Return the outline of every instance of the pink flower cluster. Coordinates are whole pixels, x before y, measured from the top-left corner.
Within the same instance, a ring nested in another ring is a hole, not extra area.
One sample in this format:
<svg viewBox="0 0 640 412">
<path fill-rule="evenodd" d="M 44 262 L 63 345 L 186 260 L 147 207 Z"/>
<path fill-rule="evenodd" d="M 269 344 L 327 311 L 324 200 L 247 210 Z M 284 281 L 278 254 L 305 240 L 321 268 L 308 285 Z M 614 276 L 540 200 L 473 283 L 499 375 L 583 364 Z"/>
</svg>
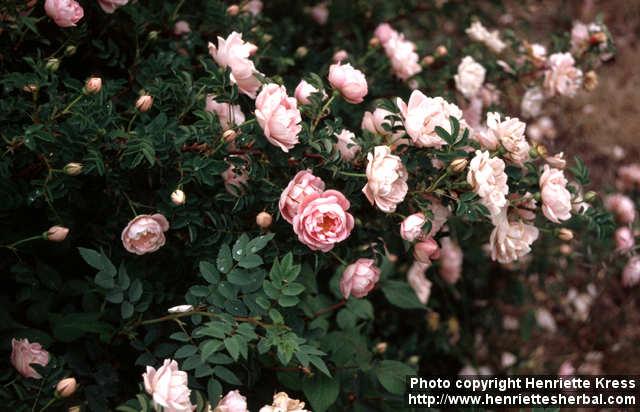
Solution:
<svg viewBox="0 0 640 412">
<path fill-rule="evenodd" d="M 211 94 L 207 96 L 206 101 L 205 111 L 211 112 L 216 114 L 221 126 L 224 131 L 231 129 L 235 126 L 242 124 L 245 120 L 245 116 L 239 105 L 234 105 L 224 102 L 219 103 L 215 100 L 215 96 Z"/>
<path fill-rule="evenodd" d="M 472 187 L 474 191 L 480 197 L 482 202 L 489 210 L 492 217 L 497 216 L 507 203 L 506 197 L 509 191 L 506 172 L 504 172 L 505 164 L 503 160 L 497 157 L 491 157 L 488 151 L 481 151 L 477 150 L 469 165 L 469 170 L 467 174 L 467 181 Z"/>
<path fill-rule="evenodd" d="M 230 76 L 231 83 L 237 84 L 240 92 L 254 99 L 258 90 L 261 86 L 261 83 L 255 75 L 256 71 L 254 63 L 248 58 L 257 51 L 257 46 L 242 40 L 242 34 L 234 31 L 225 39 L 218 36 L 218 47 L 210 42 L 208 46 L 210 54 L 219 66 L 225 69 L 229 67 L 231 71 Z"/>
<path fill-rule="evenodd" d="M 405 81 L 416 74 L 421 72 L 422 68 L 418 62 L 419 56 L 415 51 L 416 47 L 414 43 L 405 39 L 404 35 L 396 31 L 387 23 L 382 23 L 375 29 L 375 35 L 379 40 L 384 49 L 387 56 L 390 60 L 392 69 L 395 75 L 400 79 Z"/>
</svg>

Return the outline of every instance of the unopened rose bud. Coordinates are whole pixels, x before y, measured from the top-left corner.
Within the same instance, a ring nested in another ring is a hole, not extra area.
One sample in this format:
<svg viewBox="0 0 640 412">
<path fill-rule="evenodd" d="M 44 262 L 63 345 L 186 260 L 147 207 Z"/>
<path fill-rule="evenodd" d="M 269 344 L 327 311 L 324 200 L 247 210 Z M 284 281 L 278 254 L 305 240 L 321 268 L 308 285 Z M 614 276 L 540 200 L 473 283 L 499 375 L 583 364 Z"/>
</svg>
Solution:
<svg viewBox="0 0 640 412">
<path fill-rule="evenodd" d="M 34 93 L 35 92 L 39 89 L 38 88 L 35 84 L 28 84 L 24 86 L 23 85 L 23 90 L 26 92 Z"/>
<path fill-rule="evenodd" d="M 225 131 L 222 136 L 224 141 L 228 143 L 231 142 L 233 142 L 237 136 L 237 132 L 231 129 Z"/>
<path fill-rule="evenodd" d="M 427 318 L 427 323 L 429 327 L 430 330 L 435 331 L 439 328 L 440 321 L 440 317 L 439 313 L 433 311 L 428 313 Z"/>
<path fill-rule="evenodd" d="M 344 50 L 339 50 L 335 52 L 332 58 L 332 59 L 334 63 L 338 63 L 348 58 L 348 52 Z"/>
<path fill-rule="evenodd" d="M 69 232 L 68 228 L 56 225 L 51 227 L 48 231 L 44 233 L 44 236 L 47 240 L 55 242 L 61 242 L 65 240 Z"/>
<path fill-rule="evenodd" d="M 81 407 L 79 406 L 73 406 L 68 409 L 68 412 L 81 412 Z"/>
<path fill-rule="evenodd" d="M 230 5 L 227 9 L 227 14 L 231 15 L 230 16 L 237 16 L 240 10 L 239 6 L 235 4 L 232 5 Z"/>
<path fill-rule="evenodd" d="M 297 48 L 295 54 L 298 58 L 302 58 L 304 57 L 308 54 L 308 50 L 306 47 L 302 46 L 301 46 Z"/>
<path fill-rule="evenodd" d="M 591 202 L 597 198 L 598 194 L 594 191 L 588 191 L 584 196 L 584 200 L 587 202 Z"/>
<path fill-rule="evenodd" d="M 589 91 L 593 91 L 598 85 L 599 81 L 598 82 L 598 77 L 595 71 L 591 70 L 585 74 L 584 81 L 584 86 L 585 90 Z"/>
<path fill-rule="evenodd" d="M 155 41 L 158 37 L 159 34 L 158 31 L 153 30 L 148 33 L 148 39 L 151 41 Z"/>
<path fill-rule="evenodd" d="M 71 56 L 75 54 L 77 50 L 77 47 L 73 45 L 70 45 L 66 47 L 65 52 L 65 56 Z"/>
<path fill-rule="evenodd" d="M 71 176 L 75 176 L 79 175 L 82 171 L 84 166 L 80 163 L 75 162 L 71 162 L 66 165 L 65 165 L 63 169 L 64 173 Z"/>
<path fill-rule="evenodd" d="M 99 93 L 102 87 L 102 79 L 98 77 L 91 77 L 86 81 L 84 91 L 85 89 L 85 93 L 90 94 L 94 94 Z"/>
<path fill-rule="evenodd" d="M 440 57 L 446 56 L 448 52 L 447 48 L 443 45 L 441 45 L 436 48 L 436 55 Z"/>
<path fill-rule="evenodd" d="M 259 213 L 256 217 L 256 222 L 259 227 L 263 229 L 265 229 L 271 226 L 273 220 L 272 215 L 264 211 Z"/>
<path fill-rule="evenodd" d="M 428 66 L 432 65 L 435 61 L 435 59 L 434 57 L 430 55 L 427 55 L 423 57 L 422 62 L 423 65 Z"/>
<path fill-rule="evenodd" d="M 603 32 L 597 32 L 599 33 L 595 33 L 590 37 L 590 41 L 592 44 L 605 43 L 607 40 L 607 35 Z"/>
<path fill-rule="evenodd" d="M 468 160 L 465 158 L 460 158 L 453 160 L 449 166 L 450 171 L 451 171 L 455 173 L 459 173 L 463 172 L 466 168 L 468 164 Z"/>
<path fill-rule="evenodd" d="M 407 359 L 409 364 L 414 366 L 418 364 L 420 360 L 420 357 L 417 355 L 413 355 Z"/>
<path fill-rule="evenodd" d="M 548 149 L 543 144 L 535 143 L 530 151 L 530 156 L 534 158 L 539 157 L 537 156 L 543 157 L 547 157 L 548 155 Z"/>
<path fill-rule="evenodd" d="M 144 112 L 148 111 L 152 106 L 153 104 L 153 97 L 149 95 L 145 94 L 145 95 L 140 96 L 136 102 L 136 107 L 139 111 Z"/>
<path fill-rule="evenodd" d="M 451 317 L 447 322 L 448 332 L 453 335 L 459 334 L 460 326 L 458 319 L 455 317 Z"/>
<path fill-rule="evenodd" d="M 380 40 L 376 37 L 372 37 L 369 41 L 369 45 L 374 48 L 379 46 L 380 42 Z"/>
<path fill-rule="evenodd" d="M 573 232 L 569 229 L 565 228 L 561 228 L 558 232 L 558 237 L 559 239 L 564 241 L 568 241 L 572 240 L 574 236 Z"/>
<path fill-rule="evenodd" d="M 64 398 L 69 397 L 74 394 L 77 388 L 77 383 L 75 378 L 71 377 L 60 380 L 56 386 L 56 391 L 57 395 Z"/>
<path fill-rule="evenodd" d="M 45 66 L 48 71 L 54 72 L 58 70 L 60 65 L 60 60 L 56 58 L 52 58 L 48 60 Z"/>
<path fill-rule="evenodd" d="M 375 347 L 375 352 L 379 354 L 382 354 L 386 352 L 388 345 L 386 342 L 379 342 Z"/>
<path fill-rule="evenodd" d="M 185 193 L 181 190 L 180 189 L 176 189 L 171 195 L 171 199 L 172 203 L 178 206 L 183 205 L 186 201 L 186 197 Z"/>
<path fill-rule="evenodd" d="M 563 255 L 570 256 L 573 251 L 572 247 L 568 244 L 562 244 L 560 247 L 560 251 Z"/>
</svg>

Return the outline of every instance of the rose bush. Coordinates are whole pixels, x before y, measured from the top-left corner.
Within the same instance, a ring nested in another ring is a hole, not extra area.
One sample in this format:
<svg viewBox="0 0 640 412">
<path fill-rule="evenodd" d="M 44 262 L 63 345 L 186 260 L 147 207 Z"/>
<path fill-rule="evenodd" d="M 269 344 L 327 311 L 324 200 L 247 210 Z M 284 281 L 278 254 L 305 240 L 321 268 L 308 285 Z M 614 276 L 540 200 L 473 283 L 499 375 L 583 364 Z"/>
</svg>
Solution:
<svg viewBox="0 0 640 412">
<path fill-rule="evenodd" d="M 567 99 L 588 88 L 587 75 L 614 52 L 612 39 L 601 22 L 570 35 L 571 25 L 543 45 L 532 45 L 515 30 L 487 29 L 478 18 L 486 14 L 472 2 L 371 2 L 323 2 L 306 7 L 301 2 L 248 0 L 235 4 L 220 1 L 130 2 L 123 0 L 16 2 L 0 5 L 2 58 L 0 190 L 3 196 L 0 239 L 6 286 L 0 294 L 3 308 L 2 345 L 7 372 L 0 375 L 3 404 L 16 411 L 80 406 L 89 410 L 247 411 L 401 410 L 405 374 L 456 373 L 474 357 L 475 332 L 493 321 L 491 309 L 478 304 L 495 294 L 494 283 L 503 275 L 518 278 L 548 268 L 561 243 L 574 239 L 587 259 L 597 259 L 596 239 L 613 239 L 613 214 L 622 227 L 636 221 L 634 200 L 619 193 L 602 202 L 588 187 L 588 172 L 580 160 L 549 153 L 539 138 L 553 129 L 540 118 L 547 99 Z M 632 286 L 640 280 L 637 259 L 630 255 L 623 282 Z M 618 249 L 633 256 L 633 233 L 617 233 Z M 621 188 L 638 187 L 636 168 L 621 170 Z M 72 377 L 75 389 L 56 394 L 56 385 Z M 523 295 L 523 282 L 514 281 L 515 296 Z M 427 26 L 446 27 L 446 32 L 422 31 Z"/>
</svg>

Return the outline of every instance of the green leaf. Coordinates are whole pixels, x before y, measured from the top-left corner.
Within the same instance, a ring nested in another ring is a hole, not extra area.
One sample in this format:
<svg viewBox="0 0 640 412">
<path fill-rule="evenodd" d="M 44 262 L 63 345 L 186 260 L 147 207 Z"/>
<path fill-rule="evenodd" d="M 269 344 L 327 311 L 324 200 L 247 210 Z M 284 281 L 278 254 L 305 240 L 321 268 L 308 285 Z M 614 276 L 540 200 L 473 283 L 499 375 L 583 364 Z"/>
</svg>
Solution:
<svg viewBox="0 0 640 412">
<path fill-rule="evenodd" d="M 216 284 L 220 281 L 220 277 L 218 271 L 215 266 L 211 263 L 207 261 L 201 261 L 199 264 L 199 270 L 203 277 L 208 283 L 212 284 Z"/>
<path fill-rule="evenodd" d="M 214 367 L 213 373 L 222 380 L 230 384 L 239 386 L 243 383 L 238 379 L 234 373 L 227 368 L 219 365 Z"/>
<path fill-rule="evenodd" d="M 394 394 L 400 395 L 404 393 L 406 388 L 406 377 L 409 375 L 415 375 L 415 370 L 402 362 L 391 360 L 383 360 L 373 369 L 378 380 L 385 389 L 391 393 Z"/>
<path fill-rule="evenodd" d="M 110 289 L 114 288 L 115 284 L 115 280 L 113 275 L 111 275 L 105 271 L 100 271 L 95 275 L 94 280 L 94 282 L 99 286 L 106 289 Z"/>
<path fill-rule="evenodd" d="M 104 271 L 107 276 L 115 277 L 117 273 L 117 269 L 105 255 L 94 250 L 79 247 L 78 249 L 80 254 L 85 261 L 91 266 L 101 271 Z"/>
<path fill-rule="evenodd" d="M 201 357 L 202 361 L 206 361 L 211 355 L 219 350 L 223 345 L 222 341 L 216 339 L 212 339 L 204 342 L 201 346 Z"/>
<path fill-rule="evenodd" d="M 62 342 L 71 342 L 81 337 L 87 333 L 97 333 L 102 335 L 106 335 L 112 333 L 113 328 L 110 324 L 98 320 L 101 315 L 98 313 L 73 313 L 68 315 L 50 314 L 50 321 L 52 325 L 54 338 Z"/>
<path fill-rule="evenodd" d="M 212 378 L 208 381 L 207 388 L 207 396 L 209 401 L 212 405 L 216 405 L 219 401 L 222 395 L 222 387 L 220 383 L 216 379 Z"/>
<path fill-rule="evenodd" d="M 123 319 L 128 319 L 133 315 L 134 311 L 134 307 L 132 303 L 128 301 L 124 301 L 121 305 L 121 315 Z"/>
<path fill-rule="evenodd" d="M 327 376 L 330 377 L 332 376 L 325 363 L 323 359 L 318 356 L 312 355 L 310 355 L 309 358 L 310 362 L 317 368 Z"/>
<path fill-rule="evenodd" d="M 123 302 L 124 296 L 123 292 L 121 290 L 117 289 L 112 289 L 105 295 L 105 299 L 110 302 L 113 303 L 118 304 Z"/>
<path fill-rule="evenodd" d="M 236 241 L 233 246 L 232 251 L 232 255 L 235 260 L 239 262 L 241 258 L 247 254 L 247 247 L 249 240 L 248 236 L 243 233 Z"/>
<path fill-rule="evenodd" d="M 303 292 L 305 289 L 304 285 L 303 285 L 299 283 L 290 283 L 285 286 L 285 287 L 281 289 L 281 292 L 285 295 L 291 296 L 295 296 Z"/>
<path fill-rule="evenodd" d="M 443 128 L 439 126 L 436 126 L 435 129 L 436 134 L 445 141 L 449 144 L 453 144 L 453 139 L 451 135 Z"/>
<path fill-rule="evenodd" d="M 249 269 L 257 267 L 263 264 L 263 260 L 262 259 L 259 255 L 254 254 L 250 254 L 248 255 L 242 256 L 239 260 L 239 266 L 243 267 L 244 268 Z"/>
<path fill-rule="evenodd" d="M 254 254 L 258 252 L 264 248 L 268 243 L 270 241 L 275 237 L 275 233 L 270 233 L 266 235 L 259 236 L 249 241 L 247 245 L 248 253 Z"/>
<path fill-rule="evenodd" d="M 174 357 L 177 359 L 185 358 L 189 357 L 193 355 L 197 352 L 197 347 L 193 345 L 185 345 L 181 347 L 175 352 Z"/>
<path fill-rule="evenodd" d="M 258 271 L 251 272 L 246 270 L 240 269 L 235 269 L 230 272 L 227 276 L 228 281 L 234 285 L 243 286 L 248 285 L 256 281 L 256 276 L 258 275 Z"/>
<path fill-rule="evenodd" d="M 416 309 L 425 307 L 418 299 L 414 291 L 406 282 L 398 281 L 387 281 L 382 284 L 382 290 L 385 296 L 390 303 L 398 307 L 405 309 Z"/>
<path fill-rule="evenodd" d="M 231 256 L 231 251 L 228 245 L 224 244 L 220 249 L 216 261 L 217 267 L 219 271 L 226 274 L 231 268 L 233 264 L 233 260 Z"/>
<path fill-rule="evenodd" d="M 296 305 L 300 302 L 299 298 L 295 296 L 289 296 L 283 295 L 278 298 L 278 304 L 283 307 L 292 307 Z"/>
<path fill-rule="evenodd" d="M 302 385 L 305 396 L 310 403 L 315 412 L 325 412 L 336 400 L 340 391 L 340 386 L 338 380 L 317 373 L 312 379 L 304 379 Z"/>
<path fill-rule="evenodd" d="M 139 279 L 135 278 L 131 283 L 130 287 L 128 291 L 129 300 L 132 302 L 136 302 L 139 300 L 142 295 L 143 291 L 143 287 L 142 283 Z"/>
<path fill-rule="evenodd" d="M 228 352 L 235 361 L 237 361 L 239 356 L 240 349 L 240 345 L 238 339 L 238 337 L 234 335 L 225 339 L 224 340 L 224 345 Z"/>
</svg>

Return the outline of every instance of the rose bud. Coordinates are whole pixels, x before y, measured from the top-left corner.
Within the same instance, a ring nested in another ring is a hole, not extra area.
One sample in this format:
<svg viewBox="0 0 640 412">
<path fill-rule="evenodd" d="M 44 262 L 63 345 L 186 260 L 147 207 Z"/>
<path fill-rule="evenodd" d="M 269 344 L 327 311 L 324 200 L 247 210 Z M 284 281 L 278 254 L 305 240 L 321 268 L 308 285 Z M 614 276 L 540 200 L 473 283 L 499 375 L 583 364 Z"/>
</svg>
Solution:
<svg viewBox="0 0 640 412">
<path fill-rule="evenodd" d="M 301 46 L 297 48 L 295 53 L 296 57 L 301 58 L 305 57 L 308 53 L 308 49 L 306 47 L 302 46 Z"/>
<path fill-rule="evenodd" d="M 27 92 L 34 93 L 38 90 L 38 86 L 37 86 L 34 84 L 28 84 L 24 86 L 23 87 L 23 91 Z"/>
<path fill-rule="evenodd" d="M 151 41 L 155 41 L 157 38 L 159 34 L 158 32 L 159 31 L 153 30 L 149 32 L 147 38 Z"/>
<path fill-rule="evenodd" d="M 56 58 L 52 58 L 48 60 L 45 66 L 47 70 L 54 72 L 58 70 L 60 65 L 60 60 Z"/>
<path fill-rule="evenodd" d="M 51 227 L 44 235 L 47 240 L 55 242 L 61 242 L 65 240 L 69 232 L 69 229 L 65 227 L 56 225 Z"/>
<path fill-rule="evenodd" d="M 91 77 L 86 81 L 84 91 L 88 94 L 94 94 L 99 93 L 102 87 L 102 79 L 98 77 Z"/>
<path fill-rule="evenodd" d="M 192 31 L 188 22 L 183 20 L 179 20 L 181 21 L 177 21 L 174 25 L 174 35 L 179 36 L 190 33 Z"/>
<path fill-rule="evenodd" d="M 231 142 L 233 142 L 237 136 L 237 132 L 233 130 L 229 129 L 224 132 L 222 136 L 223 140 L 228 143 Z"/>
<path fill-rule="evenodd" d="M 185 193 L 181 190 L 180 189 L 176 189 L 171 195 L 171 200 L 174 205 L 178 206 L 183 205 L 186 201 L 186 197 Z"/>
<path fill-rule="evenodd" d="M 143 94 L 145 95 L 140 96 L 136 102 L 136 107 L 139 111 L 144 112 L 148 111 L 152 106 L 153 104 L 153 97 L 147 94 Z"/>
<path fill-rule="evenodd" d="M 447 55 L 448 51 L 446 47 L 443 45 L 441 45 L 436 48 L 436 54 L 440 57 Z"/>
<path fill-rule="evenodd" d="M 67 175 L 74 176 L 79 175 L 82 171 L 84 166 L 80 163 L 75 162 L 71 162 L 64 166 L 63 170 Z"/>
<path fill-rule="evenodd" d="M 374 48 L 380 45 L 380 40 L 376 37 L 372 37 L 369 41 L 369 45 Z"/>
<path fill-rule="evenodd" d="M 271 226 L 273 220 L 272 215 L 264 211 L 259 213 L 256 217 L 256 222 L 259 227 L 263 229 L 265 229 Z"/>
<path fill-rule="evenodd" d="M 71 56 L 75 54 L 77 50 L 77 47 L 73 45 L 70 45 L 66 47 L 64 55 L 67 56 Z"/>
<path fill-rule="evenodd" d="M 584 199 L 586 202 L 590 202 L 597 198 L 598 195 L 597 192 L 593 191 L 589 191 L 584 195 Z"/>
<path fill-rule="evenodd" d="M 614 234 L 614 238 L 616 245 L 616 251 L 623 253 L 630 251 L 635 245 L 635 241 L 633 233 L 630 228 L 626 227 L 619 227 Z"/>
<path fill-rule="evenodd" d="M 340 283 L 340 291 L 346 300 L 351 295 L 357 298 L 362 298 L 368 294 L 375 286 L 379 279 L 381 271 L 375 264 L 373 259 L 360 258 L 353 263 L 347 266 L 343 273 Z"/>
<path fill-rule="evenodd" d="M 558 232 L 558 237 L 559 239 L 564 241 L 568 241 L 572 240 L 574 236 L 573 232 L 569 229 L 565 228 L 561 228 Z"/>
<path fill-rule="evenodd" d="M 585 90 L 589 91 L 593 91 L 598 85 L 598 77 L 595 71 L 591 70 L 585 74 L 584 81 L 584 86 Z"/>
<path fill-rule="evenodd" d="M 434 57 L 430 55 L 426 55 L 422 60 L 422 64 L 426 66 L 430 66 L 431 65 L 435 62 L 435 58 Z"/>
<path fill-rule="evenodd" d="M 463 172 L 466 168 L 468 164 L 468 160 L 465 158 L 458 158 L 454 160 L 453 160 L 449 167 L 451 171 L 455 173 L 459 173 Z"/>
<path fill-rule="evenodd" d="M 420 212 L 408 216 L 401 222 L 400 229 L 400 234 L 403 239 L 411 242 L 419 238 L 422 234 L 422 228 L 426 222 L 425 215 Z"/>
<path fill-rule="evenodd" d="M 227 14 L 231 15 L 230 16 L 237 16 L 240 10 L 239 6 L 235 4 L 232 5 L 230 5 L 227 9 Z"/>
<path fill-rule="evenodd" d="M 418 261 L 422 263 L 430 263 L 433 258 L 433 260 L 438 259 L 439 255 L 439 247 L 436 241 L 432 238 L 429 238 L 424 241 L 417 243 L 414 248 L 414 258 Z"/>
<path fill-rule="evenodd" d="M 340 92 L 346 101 L 353 104 L 361 103 L 368 92 L 368 86 L 364 74 L 360 71 L 354 68 L 349 64 L 342 65 L 338 63 L 330 66 L 328 79 L 332 87 Z"/>
<path fill-rule="evenodd" d="M 77 388 L 77 383 L 75 378 L 71 377 L 60 380 L 56 386 L 56 394 L 59 396 L 64 398 L 69 397 L 74 394 Z"/>
<path fill-rule="evenodd" d="M 375 352 L 381 354 L 385 353 L 388 347 L 388 346 L 387 342 L 379 342 L 375 347 Z"/>
</svg>

